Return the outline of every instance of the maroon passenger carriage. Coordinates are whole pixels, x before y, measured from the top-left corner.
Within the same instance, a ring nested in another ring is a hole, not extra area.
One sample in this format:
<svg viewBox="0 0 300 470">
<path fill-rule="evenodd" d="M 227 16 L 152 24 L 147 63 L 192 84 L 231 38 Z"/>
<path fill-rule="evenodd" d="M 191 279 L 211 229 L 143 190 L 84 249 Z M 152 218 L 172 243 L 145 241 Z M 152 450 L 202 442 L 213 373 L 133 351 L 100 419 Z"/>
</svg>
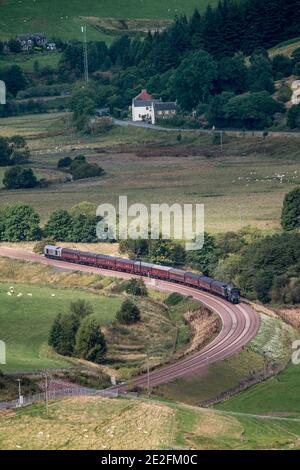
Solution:
<svg viewBox="0 0 300 470">
<path fill-rule="evenodd" d="M 141 261 L 114 257 L 106 255 L 98 254 L 54 246 L 46 245 L 44 249 L 44 254 L 47 258 L 58 259 L 72 263 L 85 265 L 134 274 L 142 276 L 155 278 L 185 285 L 203 290 L 214 294 L 226 299 L 232 303 L 236 304 L 240 302 L 240 290 L 232 284 L 216 280 L 196 273 L 183 271 L 183 270 L 165 266 L 157 265 Z"/>
</svg>

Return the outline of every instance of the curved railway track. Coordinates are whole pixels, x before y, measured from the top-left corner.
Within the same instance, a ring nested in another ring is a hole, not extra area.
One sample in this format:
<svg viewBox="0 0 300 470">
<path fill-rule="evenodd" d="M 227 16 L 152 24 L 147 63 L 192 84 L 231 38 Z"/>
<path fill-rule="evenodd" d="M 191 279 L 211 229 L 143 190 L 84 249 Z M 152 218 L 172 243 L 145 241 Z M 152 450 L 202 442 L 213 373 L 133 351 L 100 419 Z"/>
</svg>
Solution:
<svg viewBox="0 0 300 470">
<path fill-rule="evenodd" d="M 234 305 L 223 299 L 190 287 L 159 280 L 149 280 L 148 284 L 156 289 L 168 292 L 177 292 L 187 296 L 191 296 L 195 299 L 200 301 L 217 314 L 218 314 L 222 322 L 222 329 L 218 336 L 200 351 L 192 354 L 174 363 L 169 364 L 154 370 L 150 374 L 140 376 L 133 380 L 133 384 L 140 387 L 155 386 L 180 378 L 197 374 L 205 369 L 208 365 L 229 357 L 241 350 L 257 333 L 260 323 L 258 314 L 250 307 L 244 303 Z M 57 268 L 87 272 L 97 273 L 101 275 L 109 275 L 113 277 L 128 278 L 136 277 L 131 274 L 86 266 L 82 265 L 71 265 L 67 262 L 48 259 L 41 255 L 36 254 L 26 251 L 0 247 L 0 256 L 2 256 L 32 262 L 36 262 L 57 267 Z M 126 388 L 126 384 L 117 387 L 120 388 Z M 155 281 L 155 285 L 151 284 Z"/>
</svg>

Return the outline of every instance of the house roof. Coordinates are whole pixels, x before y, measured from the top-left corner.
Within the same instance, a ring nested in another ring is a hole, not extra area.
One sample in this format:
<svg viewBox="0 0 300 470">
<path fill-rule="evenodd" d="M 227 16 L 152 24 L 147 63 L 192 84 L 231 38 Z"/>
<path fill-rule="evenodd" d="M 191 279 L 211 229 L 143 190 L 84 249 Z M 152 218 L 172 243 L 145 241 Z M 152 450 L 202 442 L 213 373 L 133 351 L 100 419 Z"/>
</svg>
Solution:
<svg viewBox="0 0 300 470">
<path fill-rule="evenodd" d="M 134 107 L 138 108 L 139 107 L 145 107 L 149 106 L 149 107 L 153 105 L 153 100 L 138 100 L 134 99 L 133 102 Z"/>
<path fill-rule="evenodd" d="M 155 101 L 154 103 L 154 107 L 155 111 L 176 110 L 177 108 L 177 104 L 174 102 L 169 102 Z"/>
<path fill-rule="evenodd" d="M 152 100 L 152 96 L 148 93 L 146 89 L 143 89 L 140 94 L 135 97 L 134 100 L 139 100 L 148 101 Z"/>
</svg>

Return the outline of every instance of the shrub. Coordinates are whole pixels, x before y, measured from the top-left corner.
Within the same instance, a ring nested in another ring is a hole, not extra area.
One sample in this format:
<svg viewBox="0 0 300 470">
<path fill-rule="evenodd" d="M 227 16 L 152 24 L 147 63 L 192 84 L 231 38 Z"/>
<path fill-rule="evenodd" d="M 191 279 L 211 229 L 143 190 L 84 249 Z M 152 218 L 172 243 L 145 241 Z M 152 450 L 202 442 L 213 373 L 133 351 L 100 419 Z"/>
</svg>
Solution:
<svg viewBox="0 0 300 470">
<path fill-rule="evenodd" d="M 91 317 L 86 317 L 82 322 L 78 330 L 76 337 L 76 344 L 75 351 L 77 356 L 79 357 L 93 362 L 100 363 L 102 362 L 105 355 L 107 349 L 106 344 L 105 338 L 101 331 L 100 327 L 95 318 Z"/>
<path fill-rule="evenodd" d="M 281 220 L 281 224 L 284 230 L 288 231 L 296 229 L 300 227 L 300 188 L 296 188 L 288 193 L 285 197 L 282 210 Z"/>
<path fill-rule="evenodd" d="M 55 211 L 51 214 L 49 219 L 44 228 L 44 232 L 47 237 L 52 238 L 57 241 L 67 241 L 70 239 L 72 231 L 72 218 L 69 213 L 65 210 L 60 209 Z"/>
<path fill-rule="evenodd" d="M 130 300 L 126 299 L 123 303 L 120 310 L 117 312 L 116 317 L 117 321 L 124 324 L 132 324 L 137 322 L 140 321 L 140 311 L 136 305 Z"/>
<path fill-rule="evenodd" d="M 166 298 L 165 303 L 166 305 L 170 306 L 174 306 L 178 304 L 184 300 L 185 298 L 184 296 L 178 293 L 174 292 L 173 292 Z"/>
<path fill-rule="evenodd" d="M 76 300 L 78 301 L 71 302 L 70 307 L 70 313 L 74 314 L 77 318 L 82 319 L 89 315 L 91 315 L 94 311 L 93 305 L 88 301 L 81 299 Z"/>
<path fill-rule="evenodd" d="M 53 239 L 49 239 L 43 239 L 39 241 L 35 244 L 33 249 L 34 253 L 42 254 L 44 253 L 44 249 L 46 245 L 55 245 L 55 241 Z"/>
<path fill-rule="evenodd" d="M 42 232 L 39 226 L 40 218 L 38 214 L 31 206 L 25 204 L 18 203 L 6 206 L 1 215 L 2 223 L 2 239 L 5 241 L 25 241 L 40 240 L 41 238 Z"/>
<path fill-rule="evenodd" d="M 143 279 L 134 279 L 135 278 L 132 279 L 126 283 L 126 287 L 125 289 L 127 293 L 136 296 L 147 296 L 148 292 L 145 283 Z"/>
<path fill-rule="evenodd" d="M 36 177 L 31 168 L 27 169 L 23 169 L 17 165 L 16 167 L 10 168 L 5 172 L 3 180 L 3 184 L 6 189 L 24 189 L 33 188 L 38 185 L 38 181 Z"/>
<path fill-rule="evenodd" d="M 287 115 L 287 125 L 292 129 L 300 128 L 300 103 L 299 105 L 295 105 L 290 108 Z"/>
<path fill-rule="evenodd" d="M 96 164 L 84 163 L 80 164 L 76 164 L 76 166 L 71 165 L 72 177 L 73 175 L 74 180 L 76 180 L 95 177 L 100 176 L 104 173 L 103 169 Z"/>
<path fill-rule="evenodd" d="M 60 314 L 56 317 L 50 330 L 48 344 L 54 348 L 57 353 L 66 356 L 72 357 L 74 353 L 75 343 L 75 339 L 76 335 L 79 325 L 79 321 L 77 317 L 68 313 L 63 315 Z"/>
<path fill-rule="evenodd" d="M 71 165 L 73 160 L 69 157 L 64 157 L 62 158 L 58 161 L 57 168 L 61 169 L 62 168 L 69 168 Z"/>
</svg>

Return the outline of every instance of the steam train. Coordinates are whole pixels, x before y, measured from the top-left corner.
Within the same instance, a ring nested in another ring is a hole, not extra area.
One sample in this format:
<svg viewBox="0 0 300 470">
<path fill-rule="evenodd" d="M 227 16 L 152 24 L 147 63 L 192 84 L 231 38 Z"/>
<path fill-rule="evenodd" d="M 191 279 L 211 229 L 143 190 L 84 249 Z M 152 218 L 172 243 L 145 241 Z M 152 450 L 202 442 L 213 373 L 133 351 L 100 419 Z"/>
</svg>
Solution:
<svg viewBox="0 0 300 470">
<path fill-rule="evenodd" d="M 72 263 L 91 266 L 143 276 L 181 284 L 191 287 L 197 288 L 219 296 L 234 304 L 240 303 L 240 290 L 232 284 L 212 279 L 206 276 L 200 275 L 193 272 L 188 272 L 170 267 L 153 264 L 141 261 L 119 258 L 106 255 L 98 254 L 54 246 L 46 245 L 44 249 L 44 256 L 51 259 L 56 259 Z"/>
</svg>

